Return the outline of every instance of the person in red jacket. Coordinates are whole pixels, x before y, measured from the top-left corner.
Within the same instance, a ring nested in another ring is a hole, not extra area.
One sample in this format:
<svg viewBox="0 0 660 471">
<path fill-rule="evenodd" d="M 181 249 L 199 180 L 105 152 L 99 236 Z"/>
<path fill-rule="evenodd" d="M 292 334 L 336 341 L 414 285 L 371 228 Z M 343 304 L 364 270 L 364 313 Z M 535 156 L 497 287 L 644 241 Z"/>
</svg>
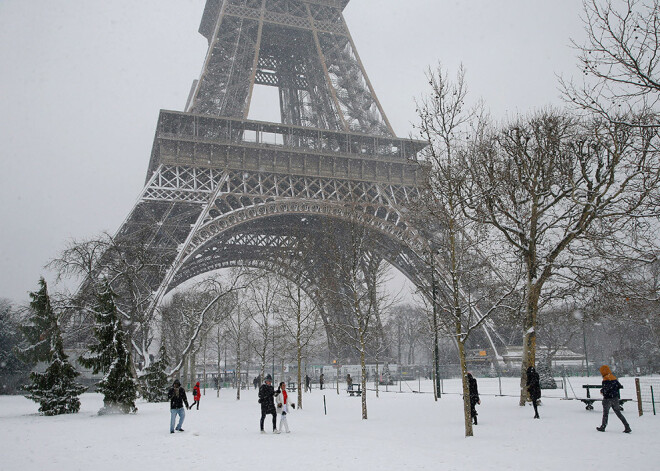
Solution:
<svg viewBox="0 0 660 471">
<path fill-rule="evenodd" d="M 193 405 L 197 405 L 197 410 L 199 410 L 199 405 L 201 397 L 200 384 L 198 381 L 195 386 L 193 388 L 193 394 L 194 402 L 190 405 L 189 409 L 192 409 Z"/>
</svg>

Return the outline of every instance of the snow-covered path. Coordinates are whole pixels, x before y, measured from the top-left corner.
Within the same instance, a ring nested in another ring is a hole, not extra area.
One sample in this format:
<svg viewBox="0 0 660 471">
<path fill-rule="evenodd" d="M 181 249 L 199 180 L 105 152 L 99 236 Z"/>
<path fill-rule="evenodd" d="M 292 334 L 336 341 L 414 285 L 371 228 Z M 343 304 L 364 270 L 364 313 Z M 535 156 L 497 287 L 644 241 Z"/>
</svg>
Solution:
<svg viewBox="0 0 660 471">
<path fill-rule="evenodd" d="M 258 468 L 293 471 L 308 469 L 316 471 L 344 469 L 391 470 L 413 469 L 498 471 L 532 469 L 589 471 L 624 467 L 633 471 L 660 470 L 660 416 L 646 415 L 638 418 L 634 403 L 629 403 L 624 412 L 634 432 L 629 435 L 623 434 L 620 422 L 612 415 L 607 433 L 599 433 L 594 428 L 600 424 L 601 409 L 587 412 L 581 402 L 560 400 L 563 391 L 544 391 L 544 404 L 540 411 L 542 420 L 533 420 L 531 407 L 521 408 L 517 404 L 515 379 L 503 379 L 503 392 L 511 396 L 494 396 L 499 390 L 497 379 L 478 379 L 483 403 L 478 407 L 479 421 L 474 438 L 464 438 L 461 402 L 457 380 L 445 381 L 445 395 L 436 404 L 431 394 L 381 392 L 380 399 L 370 390 L 368 397 L 369 420 L 361 420 L 360 399 L 330 390 L 315 390 L 304 398 L 304 410 L 293 410 L 289 419 L 291 434 L 259 434 L 259 407 L 255 390 L 242 391 L 242 400 L 235 401 L 235 390 L 222 390 L 220 399 L 211 389 L 202 398 L 200 410 L 187 411 L 183 433 L 170 434 L 168 404 L 138 403 L 139 413 L 126 416 L 97 416 L 96 412 L 102 404 L 102 396 L 95 394 L 84 394 L 81 413 L 69 416 L 43 417 L 36 415 L 37 405 L 22 397 L 0 396 L 0 470 L 94 470 L 151 471 L 166 469 L 252 470 Z M 632 379 L 624 379 L 624 397 L 633 397 Z M 323 392 L 327 402 L 327 415 L 323 415 Z M 573 379 L 574 389 L 586 382 Z M 430 391 L 429 382 L 422 384 L 422 390 Z"/>
</svg>

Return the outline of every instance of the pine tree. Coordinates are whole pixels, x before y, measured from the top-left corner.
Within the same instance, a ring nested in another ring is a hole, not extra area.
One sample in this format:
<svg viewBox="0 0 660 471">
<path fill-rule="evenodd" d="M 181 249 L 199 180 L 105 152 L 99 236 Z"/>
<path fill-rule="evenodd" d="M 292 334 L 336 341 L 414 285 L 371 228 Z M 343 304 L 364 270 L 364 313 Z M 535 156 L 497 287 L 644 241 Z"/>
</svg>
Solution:
<svg viewBox="0 0 660 471">
<path fill-rule="evenodd" d="M 23 361 L 22 360 L 17 350 L 22 339 L 19 329 L 19 324 L 16 313 L 8 300 L 0 298 L 0 394 L 14 394 L 27 382 L 32 365 Z"/>
<path fill-rule="evenodd" d="M 541 389 L 557 389 L 557 384 L 553 376 L 551 368 L 550 359 L 547 353 L 542 353 L 539 358 L 537 366 L 537 371 L 539 375 Z"/>
<path fill-rule="evenodd" d="M 126 343 L 126 334 L 123 328 L 114 300 L 115 296 L 107 282 L 97 295 L 96 314 L 96 325 L 94 331 L 98 343 L 89 348 L 89 353 L 78 360 L 85 367 L 93 369 L 94 374 L 103 372 L 104 376 L 97 386 L 97 390 L 104 395 L 104 406 L 98 414 L 137 412 L 135 402 L 137 395 L 137 386 L 131 371 L 131 365 L 132 359 Z"/>
<path fill-rule="evenodd" d="M 168 402 L 168 397 L 167 395 L 169 383 L 167 375 L 165 372 L 169 364 L 169 360 L 166 354 L 165 346 L 161 346 L 159 353 L 159 359 L 146 368 L 146 374 L 141 378 L 143 386 L 143 397 L 149 402 Z"/>
<path fill-rule="evenodd" d="M 20 329 L 30 345 L 21 351 L 21 355 L 28 361 L 48 363 L 47 369 L 42 373 L 34 372 L 30 374 L 31 384 L 23 387 L 29 393 L 26 397 L 40 404 L 39 412 L 49 416 L 78 412 L 80 408 L 80 401 L 78 396 L 88 389 L 74 381 L 79 374 L 69 362 L 67 356 L 64 352 L 61 331 L 57 316 L 52 308 L 48 294 L 45 280 L 40 278 L 40 291 L 29 294 L 32 299 L 30 304 L 31 314 L 27 324 Z"/>
</svg>

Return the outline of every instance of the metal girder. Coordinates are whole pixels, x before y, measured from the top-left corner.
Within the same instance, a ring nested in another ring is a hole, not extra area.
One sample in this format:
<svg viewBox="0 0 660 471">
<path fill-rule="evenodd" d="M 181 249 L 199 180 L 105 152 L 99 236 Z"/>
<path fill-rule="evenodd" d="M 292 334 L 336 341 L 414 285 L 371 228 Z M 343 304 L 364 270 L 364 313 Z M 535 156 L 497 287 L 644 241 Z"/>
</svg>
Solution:
<svg viewBox="0 0 660 471">
<path fill-rule="evenodd" d="M 229 117 L 247 117 L 254 85 L 267 85 L 279 88 L 282 123 L 326 129 L 359 132 L 373 135 L 394 136 L 392 129 L 368 79 L 342 15 L 346 1 L 276 0 L 225 0 L 220 2 L 208 0 L 200 30 L 209 40 L 209 49 L 202 73 L 194 88 L 190 109 L 197 113 Z"/>
<path fill-rule="evenodd" d="M 143 194 L 118 232 L 119 243 L 143 245 L 166 269 L 155 270 L 148 281 L 156 294 L 150 307 L 155 310 L 165 293 L 191 278 L 218 269 L 236 265 L 257 266 L 291 277 L 294 272 L 304 276 L 296 278 L 311 292 L 328 283 L 341 286 L 323 255 L 323 248 L 335 242 L 340 245 L 354 223 L 366 231 L 369 241 L 369 257 L 384 258 L 418 286 L 428 285 L 429 274 L 424 259 L 429 243 L 409 219 L 411 203 L 417 198 L 425 167 L 416 160 L 425 143 L 396 137 L 368 79 L 341 12 L 349 0 L 208 0 L 199 31 L 210 41 L 201 75 L 192 91 L 185 112 L 161 111 Z M 267 123 L 247 120 L 254 84 L 278 87 L 282 123 Z M 331 348 L 338 352 L 340 347 L 329 326 L 338 318 L 346 320 L 351 310 L 341 304 L 337 299 L 318 299 Z M 317 246 L 310 258 L 299 259 L 297 245 L 303 237 Z"/>
</svg>

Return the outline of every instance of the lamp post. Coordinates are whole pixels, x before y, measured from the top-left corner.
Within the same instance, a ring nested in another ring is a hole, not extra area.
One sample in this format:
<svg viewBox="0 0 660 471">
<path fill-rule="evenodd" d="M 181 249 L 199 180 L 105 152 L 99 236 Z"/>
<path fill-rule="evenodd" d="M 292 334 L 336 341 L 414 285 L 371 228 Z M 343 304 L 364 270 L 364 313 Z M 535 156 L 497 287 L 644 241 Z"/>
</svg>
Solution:
<svg viewBox="0 0 660 471">
<path fill-rule="evenodd" d="M 436 397 L 441 398 L 441 387 L 439 369 L 438 325 L 437 320 L 438 315 L 437 310 L 437 290 L 435 276 L 435 270 L 434 257 L 435 253 L 432 249 L 430 252 L 431 264 L 432 304 L 433 319 L 434 339 L 433 353 L 434 359 L 434 369 Z"/>
<path fill-rule="evenodd" d="M 589 367 L 588 355 L 586 337 L 586 331 L 585 320 L 584 315 L 582 311 L 578 309 L 574 313 L 574 318 L 582 321 L 583 333 L 583 346 L 585 358 L 586 374 L 588 378 L 590 376 Z"/>
</svg>

